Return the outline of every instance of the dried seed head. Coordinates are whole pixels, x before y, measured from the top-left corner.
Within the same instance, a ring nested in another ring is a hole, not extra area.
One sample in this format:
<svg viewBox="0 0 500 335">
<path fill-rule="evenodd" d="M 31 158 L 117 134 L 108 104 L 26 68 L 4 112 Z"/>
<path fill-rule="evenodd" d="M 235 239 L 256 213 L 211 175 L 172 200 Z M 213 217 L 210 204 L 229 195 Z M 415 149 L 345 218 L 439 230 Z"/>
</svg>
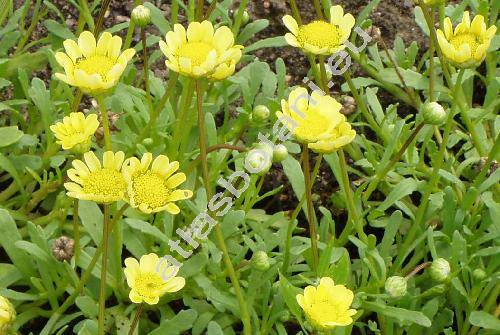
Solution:
<svg viewBox="0 0 500 335">
<path fill-rule="evenodd" d="M 73 255 L 74 251 L 74 240 L 66 236 L 61 236 L 54 241 L 52 245 L 52 252 L 55 258 L 59 261 L 70 261 Z"/>
<path fill-rule="evenodd" d="M 352 114 L 356 111 L 357 107 L 357 105 L 353 97 L 349 96 L 343 96 L 341 101 L 342 101 L 343 106 L 340 112 L 345 115 L 347 116 Z"/>
<path fill-rule="evenodd" d="M 374 44 L 380 41 L 382 37 L 382 34 L 380 28 L 374 25 L 371 26 L 365 30 L 368 35 L 372 38 L 370 42 L 370 44 Z"/>
</svg>

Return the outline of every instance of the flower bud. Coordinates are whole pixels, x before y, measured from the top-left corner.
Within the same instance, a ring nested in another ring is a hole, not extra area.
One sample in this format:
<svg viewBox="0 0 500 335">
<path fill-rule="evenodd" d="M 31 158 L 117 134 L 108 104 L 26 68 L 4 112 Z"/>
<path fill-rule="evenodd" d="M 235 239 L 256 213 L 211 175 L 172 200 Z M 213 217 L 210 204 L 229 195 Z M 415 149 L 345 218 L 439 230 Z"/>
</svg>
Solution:
<svg viewBox="0 0 500 335">
<path fill-rule="evenodd" d="M 284 310 L 281 312 L 280 321 L 284 323 L 285 322 L 289 321 L 290 317 L 290 312 L 288 310 Z"/>
<path fill-rule="evenodd" d="M 243 12 L 241 24 L 244 25 L 245 25 L 249 22 L 250 18 L 250 16 L 247 10 L 244 10 Z"/>
<path fill-rule="evenodd" d="M 247 154 L 245 161 L 245 168 L 251 173 L 259 175 L 264 175 L 268 172 L 271 167 L 272 163 L 272 152 L 268 152 L 267 150 L 263 149 L 251 149 Z"/>
<path fill-rule="evenodd" d="M 147 138 L 143 139 L 142 143 L 143 145 L 148 147 L 152 145 L 154 142 L 152 138 Z"/>
<path fill-rule="evenodd" d="M 252 259 L 252 264 L 253 268 L 259 271 L 265 271 L 269 269 L 270 265 L 268 256 L 266 252 L 264 251 L 258 251 L 253 254 Z"/>
<path fill-rule="evenodd" d="M 136 25 L 140 27 L 144 27 L 148 25 L 151 21 L 151 15 L 150 10 L 146 7 L 142 5 L 139 5 L 133 9 L 132 12 L 132 19 Z"/>
<path fill-rule="evenodd" d="M 385 289 L 386 293 L 395 298 L 401 297 L 405 295 L 407 291 L 407 279 L 403 277 L 397 276 L 392 276 L 387 279 L 385 285 Z"/>
<path fill-rule="evenodd" d="M 266 106 L 262 105 L 257 105 L 253 110 L 252 115 L 252 119 L 258 122 L 264 121 L 269 118 L 270 114 L 270 110 Z"/>
<path fill-rule="evenodd" d="M 8 331 L 10 327 L 14 321 L 16 317 L 16 312 L 13 305 L 12 305 L 8 299 L 2 296 L 0 296 L 0 334 L 7 334 Z"/>
<path fill-rule="evenodd" d="M 449 262 L 445 259 L 441 258 L 437 258 L 439 259 L 434 260 L 431 265 L 429 269 L 430 275 L 432 279 L 438 282 L 443 282 L 447 281 L 450 277 L 450 273 L 451 271 Z"/>
<path fill-rule="evenodd" d="M 277 163 L 282 161 L 287 158 L 288 154 L 288 151 L 286 147 L 282 144 L 279 144 L 275 146 L 273 152 L 273 162 L 275 162 Z"/>
<path fill-rule="evenodd" d="M 52 245 L 52 252 L 55 258 L 59 261 L 70 261 L 73 255 L 74 251 L 74 240 L 70 238 L 65 236 L 61 236 L 54 241 Z"/>
<path fill-rule="evenodd" d="M 478 281 L 480 281 L 486 278 L 487 274 L 486 273 L 483 269 L 477 268 L 472 273 L 473 278 L 477 280 Z"/>
<path fill-rule="evenodd" d="M 432 102 L 428 103 L 425 103 L 422 107 L 422 111 L 423 117 L 426 123 L 433 125 L 439 125 L 443 124 L 446 120 L 447 114 L 443 107 L 438 103 L 436 102 Z"/>
</svg>

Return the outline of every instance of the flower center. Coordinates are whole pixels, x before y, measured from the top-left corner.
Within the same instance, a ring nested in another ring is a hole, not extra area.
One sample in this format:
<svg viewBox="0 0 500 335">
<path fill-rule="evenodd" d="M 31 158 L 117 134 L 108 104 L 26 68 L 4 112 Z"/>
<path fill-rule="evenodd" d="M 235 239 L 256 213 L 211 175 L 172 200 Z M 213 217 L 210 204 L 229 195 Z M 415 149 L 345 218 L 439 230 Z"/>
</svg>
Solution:
<svg viewBox="0 0 500 335">
<path fill-rule="evenodd" d="M 170 190 L 166 187 L 164 179 L 159 175 L 151 171 L 147 171 L 142 173 L 133 179 L 134 202 L 139 205 L 140 204 L 145 204 L 152 208 L 158 208 L 163 206 L 168 203 L 168 199 L 170 195 Z"/>
<path fill-rule="evenodd" d="M 190 59 L 192 66 L 199 66 L 205 62 L 210 51 L 214 49 L 210 44 L 202 42 L 188 42 L 181 47 L 178 52 L 178 56 L 181 57 Z"/>
<path fill-rule="evenodd" d="M 144 297 L 152 297 L 157 296 L 159 292 L 165 284 L 161 277 L 158 273 L 143 272 L 136 276 L 134 290 L 140 295 Z"/>
<path fill-rule="evenodd" d="M 298 124 L 294 131 L 297 137 L 313 141 L 315 141 L 322 135 L 329 130 L 330 121 L 324 117 L 320 115 L 311 115 L 314 113 L 309 110 L 309 111 L 305 113 L 304 118 L 298 116 L 296 120 Z"/>
<path fill-rule="evenodd" d="M 116 63 L 115 61 L 110 58 L 106 56 L 100 55 L 95 55 L 88 58 L 82 58 L 77 61 L 75 65 L 75 69 L 80 69 L 84 71 L 90 75 L 95 74 L 99 74 L 104 82 L 107 80 L 107 75 Z"/>
<path fill-rule="evenodd" d="M 302 44 L 307 43 L 321 48 L 326 47 L 335 47 L 341 44 L 341 30 L 336 26 L 323 21 L 314 21 L 299 28 L 299 32 L 297 36 L 297 40 Z"/>
<path fill-rule="evenodd" d="M 460 49 L 461 45 L 468 44 L 470 47 L 473 57 L 477 49 L 481 42 L 479 41 L 477 36 L 471 33 L 463 33 L 451 37 L 450 42 L 457 50 Z"/>
<path fill-rule="evenodd" d="M 121 173 L 113 169 L 105 168 L 95 171 L 91 172 L 89 176 L 85 179 L 83 187 L 83 192 L 88 194 L 101 195 L 115 197 L 120 197 L 126 188 L 126 183 Z"/>
</svg>

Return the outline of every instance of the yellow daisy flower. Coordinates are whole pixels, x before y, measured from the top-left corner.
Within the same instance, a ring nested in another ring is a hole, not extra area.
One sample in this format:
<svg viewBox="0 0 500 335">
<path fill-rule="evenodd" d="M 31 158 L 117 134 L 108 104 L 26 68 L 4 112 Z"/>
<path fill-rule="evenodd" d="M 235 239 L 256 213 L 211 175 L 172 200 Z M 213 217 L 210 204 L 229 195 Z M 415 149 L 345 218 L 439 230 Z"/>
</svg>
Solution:
<svg viewBox="0 0 500 335">
<path fill-rule="evenodd" d="M 185 279 L 182 277 L 175 277 L 179 268 L 171 266 L 167 268 L 166 262 L 162 262 L 156 254 L 151 253 L 142 256 L 139 262 L 134 258 L 129 258 L 125 259 L 125 263 L 126 267 L 124 271 L 128 285 L 131 289 L 129 296 L 131 301 L 138 304 L 144 302 L 150 305 L 157 304 L 162 296 L 167 293 L 177 292 L 185 286 Z M 169 279 L 165 280 L 163 274 L 169 274 Z"/>
<path fill-rule="evenodd" d="M 445 57 L 453 64 L 459 67 L 466 68 L 479 66 L 484 60 L 492 39 L 495 35 L 497 29 L 496 26 L 492 26 L 487 29 L 485 18 L 481 15 L 476 15 L 471 24 L 469 12 L 465 11 L 463 15 L 462 22 L 458 24 L 454 30 L 450 18 L 445 18 L 444 23 L 444 32 L 438 28 L 437 35 L 439 45 Z"/>
<path fill-rule="evenodd" d="M 62 121 L 50 126 L 51 131 L 53 132 L 57 139 L 57 143 L 61 145 L 64 150 L 72 150 L 77 153 L 83 153 L 89 150 L 92 137 L 99 126 L 99 123 L 96 114 L 91 114 L 86 117 L 83 113 L 79 112 L 77 113 L 72 113 L 68 116 L 64 117 Z"/>
<path fill-rule="evenodd" d="M 350 36 L 352 28 L 355 24 L 355 18 L 349 13 L 344 15 L 344 9 L 339 5 L 330 7 L 330 22 L 319 20 L 300 26 L 294 18 L 289 15 L 283 16 L 283 22 L 290 32 L 285 35 L 285 39 L 289 45 L 303 49 L 305 52 L 320 55 L 331 55 L 345 48 L 344 44 Z"/>
<path fill-rule="evenodd" d="M 0 334 L 7 334 L 7 332 L 11 325 L 14 321 L 16 317 L 16 312 L 13 305 L 12 305 L 8 299 L 2 296 L 0 296 Z"/>
<path fill-rule="evenodd" d="M 333 98 L 329 96 L 323 96 L 315 91 L 309 96 L 308 91 L 304 88 L 300 87 L 293 90 L 289 96 L 288 101 L 282 100 L 282 111 L 276 113 L 279 119 L 283 118 L 283 122 L 292 133 L 297 140 L 302 143 L 307 143 L 309 148 L 318 153 L 331 153 L 337 150 L 343 146 L 352 142 L 356 135 L 355 131 L 347 121 L 345 116 L 339 112 L 343 106 Z"/>
<path fill-rule="evenodd" d="M 356 310 L 350 308 L 352 302 L 354 297 L 354 293 L 343 285 L 334 285 L 334 281 L 328 277 L 324 277 L 320 279 L 320 283 L 317 287 L 313 286 L 307 286 L 304 291 L 304 294 L 299 294 L 295 297 L 298 303 L 303 310 L 307 318 L 314 328 L 323 331 L 331 330 L 336 326 L 346 326 L 353 323 L 352 316 L 356 314 Z"/>
<path fill-rule="evenodd" d="M 178 161 L 170 162 L 167 156 L 161 154 L 153 160 L 152 153 L 145 153 L 140 161 L 135 157 L 129 159 L 124 163 L 123 174 L 127 183 L 127 198 L 132 207 L 137 208 L 145 213 L 150 213 L 166 211 L 172 214 L 177 214 L 181 211 L 174 202 L 192 197 L 193 191 L 187 190 L 175 189 L 187 179 L 185 173 L 175 173 L 179 167 Z"/>
<path fill-rule="evenodd" d="M 236 63 L 241 59 L 243 46 L 239 45 L 234 45 L 234 36 L 231 30 L 225 26 L 220 27 L 215 30 L 211 22 L 207 21 L 190 23 L 187 30 L 180 24 L 175 24 L 173 31 L 169 31 L 166 35 L 166 41 L 160 41 L 160 48 L 167 58 L 166 62 L 166 66 L 173 71 L 184 75 L 188 77 L 197 78 L 205 77 L 211 80 L 222 80 L 234 73 Z"/>
<path fill-rule="evenodd" d="M 135 49 L 130 49 L 124 50 L 121 54 L 122 40 L 119 36 L 112 36 L 109 32 L 104 32 L 96 43 L 94 35 L 88 31 L 83 31 L 78 38 L 78 43 L 70 39 L 65 40 L 63 43 L 66 53 L 60 52 L 56 53 L 55 57 L 59 64 L 64 67 L 65 74 L 59 73 L 55 73 L 56 77 L 72 86 L 79 87 L 83 92 L 91 94 L 101 94 L 115 86 L 119 80 L 127 65 L 135 53 Z"/>
<path fill-rule="evenodd" d="M 67 190 L 67 195 L 77 199 L 94 201 L 100 203 L 109 203 L 123 199 L 126 191 L 126 182 L 121 172 L 123 161 L 124 163 L 124 153 L 120 151 L 115 153 L 108 151 L 103 154 L 103 165 L 93 152 L 86 152 L 84 155 L 85 164 L 82 160 L 73 160 L 72 164 L 74 168 L 67 170 L 67 176 L 73 181 L 63 184 Z"/>
</svg>

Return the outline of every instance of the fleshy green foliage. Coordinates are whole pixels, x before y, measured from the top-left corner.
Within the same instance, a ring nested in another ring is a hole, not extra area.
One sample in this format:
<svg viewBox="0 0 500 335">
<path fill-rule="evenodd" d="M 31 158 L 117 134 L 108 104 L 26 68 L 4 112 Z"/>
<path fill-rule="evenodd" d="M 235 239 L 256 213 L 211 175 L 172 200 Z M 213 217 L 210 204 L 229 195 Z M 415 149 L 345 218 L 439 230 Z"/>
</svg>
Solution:
<svg viewBox="0 0 500 335">
<path fill-rule="evenodd" d="M 351 60 L 363 71 L 334 77 L 335 88 L 356 99 L 357 109 L 346 117 L 358 136 L 340 151 L 322 156 L 320 172 L 322 187 L 313 187 L 312 199 L 322 199 L 315 211 L 319 257 L 315 265 L 308 219 L 303 148 L 292 137 L 283 143 L 280 157 L 267 173 L 249 174 L 248 187 L 240 196 L 234 196 L 219 182 L 244 169 L 248 150 L 261 148 L 262 134 L 275 143 L 281 142 L 273 129 L 281 103 L 292 90 L 283 58 L 268 63 L 256 57 L 256 51 L 272 47 L 277 55 L 287 45 L 284 36 L 254 37 L 269 26 L 268 19 L 246 20 L 245 1 L 205 1 L 209 21 L 234 29 L 235 43 L 246 46 L 234 75 L 218 82 L 201 81 L 202 105 L 206 126 L 208 176 L 212 191 L 225 192 L 227 212 L 216 218 L 246 305 L 253 334 L 313 334 L 313 329 L 295 298 L 307 285 L 317 285 L 323 276 L 353 291 L 354 324 L 333 329 L 334 335 L 363 334 L 498 334 L 500 330 L 498 299 L 500 292 L 500 170 L 496 169 L 500 155 L 498 35 L 494 37 L 481 68 L 461 70 L 441 61 L 438 51 L 430 60 L 428 50 L 421 50 L 415 42 L 407 46 L 399 36 L 385 48 L 375 40 L 359 53 L 351 53 Z M 146 34 L 149 61 L 148 90 L 144 87 L 143 44 L 131 38 L 140 29 L 125 22 L 105 30 L 123 37 L 124 48 L 132 47 L 137 51 L 114 90 L 102 99 L 109 115 L 113 149 L 140 158 L 147 152 L 177 160 L 187 179 L 181 188 L 194 191 L 193 198 L 179 201 L 180 215 L 163 212 L 147 215 L 120 202 L 111 205 L 114 228 L 110 234 L 107 280 L 102 284 L 100 259 L 104 211 L 101 204 L 69 198 L 64 187 L 72 160 L 82 158 L 60 147 L 49 127 L 73 111 L 100 114 L 98 103 L 76 90 L 52 75 L 63 70 L 54 57 L 65 39 L 75 39 L 84 30 L 95 30 L 103 1 L 67 1 L 80 14 L 75 32 L 67 28 L 59 1 L 0 1 L 0 295 L 10 300 L 18 315 L 6 334 L 98 334 L 99 287 L 106 285 L 105 328 L 109 334 L 128 335 L 138 308 L 129 300 L 129 288 L 123 273 L 124 259 L 149 254 L 170 255 L 183 263 L 178 275 L 187 280 L 181 291 L 164 295 L 157 305 L 147 306 L 135 334 L 165 335 L 188 334 L 244 334 L 248 327 L 215 229 L 206 239 L 196 239 L 197 248 L 181 240 L 181 248 L 192 253 L 186 260 L 169 246 L 169 241 L 180 240 L 178 228 L 193 235 L 192 220 L 207 208 L 208 201 L 202 175 L 197 118 L 197 94 L 193 80 L 170 72 L 165 76 L 155 69 L 165 70 L 165 57 L 158 46 L 178 18 L 185 27 L 199 16 L 198 1 L 171 1 L 168 17 L 151 2 L 145 2 L 152 18 Z M 465 10 L 484 16 L 489 26 L 497 24 L 498 0 L 454 2 L 432 10 L 448 15 L 455 25 Z M 440 102 L 447 114 L 445 123 L 425 124 L 420 105 L 430 101 Z M 79 237 L 72 258 L 57 261 L 54 243 L 60 236 Z M 435 39 L 433 26 L 429 29 L 429 8 L 415 6 L 415 19 L 429 41 Z M 381 1 L 371 0 L 356 19 L 356 26 L 370 27 L 370 14 Z M 406 277 L 406 289 L 390 296 L 385 289 L 387 278 Z M 447 260 L 452 271 L 430 275 L 431 262 L 438 259 Z M 93 139 L 92 148 L 101 158 L 104 142 L 101 128 Z M 326 14 L 332 0 L 314 1 Z M 32 39 L 36 27 L 44 27 L 41 38 Z M 351 42 L 360 46 L 363 41 L 359 35 L 351 35 Z M 314 56 L 312 74 L 322 75 Z M 242 188 L 242 179 L 233 179 L 235 189 Z M 275 187 L 277 175 L 287 183 Z M 255 107 L 268 109 L 256 116 Z M 395 103 L 386 104 L 388 94 Z M 311 165 L 321 156 L 313 155 Z"/>
</svg>

